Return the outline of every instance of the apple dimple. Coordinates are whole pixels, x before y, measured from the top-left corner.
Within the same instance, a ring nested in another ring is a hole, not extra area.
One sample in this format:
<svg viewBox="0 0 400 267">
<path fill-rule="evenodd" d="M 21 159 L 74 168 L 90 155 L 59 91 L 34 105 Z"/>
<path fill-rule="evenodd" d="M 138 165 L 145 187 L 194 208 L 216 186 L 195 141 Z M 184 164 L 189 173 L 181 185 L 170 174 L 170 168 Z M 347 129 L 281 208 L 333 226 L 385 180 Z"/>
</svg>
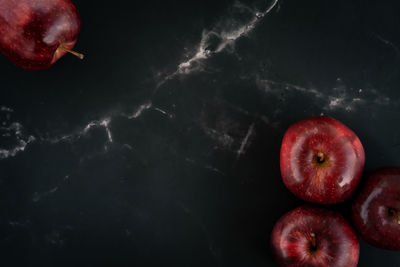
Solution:
<svg viewBox="0 0 400 267">
<path fill-rule="evenodd" d="M 315 233 L 313 232 L 311 233 L 310 233 L 309 250 L 311 255 L 315 254 L 318 250 L 318 246 Z"/>
<path fill-rule="evenodd" d="M 398 210 L 394 208 L 390 207 L 388 207 L 387 210 L 389 218 L 395 223 L 400 224 L 400 214 Z"/>
<path fill-rule="evenodd" d="M 329 160 L 328 154 L 327 156 L 324 152 L 320 151 L 319 151 L 315 154 L 314 159 L 314 161 L 317 166 L 322 167 L 326 166 L 328 164 Z"/>
</svg>

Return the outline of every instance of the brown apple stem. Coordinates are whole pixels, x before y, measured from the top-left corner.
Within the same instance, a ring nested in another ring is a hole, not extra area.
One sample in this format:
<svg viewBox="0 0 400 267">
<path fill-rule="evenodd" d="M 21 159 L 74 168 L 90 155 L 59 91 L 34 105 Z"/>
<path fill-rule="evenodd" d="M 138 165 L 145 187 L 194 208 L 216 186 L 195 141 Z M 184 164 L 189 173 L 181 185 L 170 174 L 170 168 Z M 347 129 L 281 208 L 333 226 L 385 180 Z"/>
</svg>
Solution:
<svg viewBox="0 0 400 267">
<path fill-rule="evenodd" d="M 316 249 L 316 237 L 315 233 L 312 233 L 310 234 L 311 238 L 311 245 L 313 249 Z"/>
<path fill-rule="evenodd" d="M 84 55 L 80 53 L 74 51 L 68 48 L 63 45 L 60 45 L 60 47 L 58 47 L 65 51 L 72 54 L 77 57 L 81 59 L 81 60 L 84 59 Z"/>
<path fill-rule="evenodd" d="M 318 152 L 317 155 L 317 159 L 319 163 L 321 163 L 325 160 L 325 156 L 323 152 Z"/>
</svg>

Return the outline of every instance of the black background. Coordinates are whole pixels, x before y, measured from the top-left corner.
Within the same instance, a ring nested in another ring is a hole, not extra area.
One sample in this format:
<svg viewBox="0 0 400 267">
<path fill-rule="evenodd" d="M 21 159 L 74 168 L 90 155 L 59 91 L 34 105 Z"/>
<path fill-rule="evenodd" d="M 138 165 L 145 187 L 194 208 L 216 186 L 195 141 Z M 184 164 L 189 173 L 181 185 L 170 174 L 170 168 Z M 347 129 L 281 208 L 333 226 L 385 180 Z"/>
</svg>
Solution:
<svg viewBox="0 0 400 267">
<path fill-rule="evenodd" d="M 94 1 L 74 0 L 82 16 L 83 28 L 75 49 L 87 55 L 83 62 L 67 55 L 48 70 L 39 72 L 24 71 L 11 64 L 4 56 L 0 56 L 0 262 L 2 266 L 274 266 L 268 243 L 273 224 L 284 213 L 302 204 L 282 184 L 279 169 L 279 148 L 284 131 L 293 123 L 308 116 L 323 114 L 333 116 L 353 129 L 363 142 L 366 153 L 366 171 L 385 165 L 400 165 L 400 89 L 400 15 L 400 4 L 394 0 L 291 1 L 281 0 L 264 18 L 252 23 L 256 10 L 263 12 L 273 1 L 233 1 L 229 0 L 177 1 Z M 190 67 L 179 73 L 179 64 L 186 62 L 197 53 L 203 34 L 209 37 L 237 32 L 244 25 L 254 25 L 242 35 L 235 35 L 220 52 L 215 50 L 215 40 L 207 39 L 205 47 L 214 52 L 208 58 L 191 61 Z M 400 266 L 400 254 L 373 248 L 361 241 L 360 266 Z M 332 207 L 348 216 L 350 202 Z"/>
</svg>

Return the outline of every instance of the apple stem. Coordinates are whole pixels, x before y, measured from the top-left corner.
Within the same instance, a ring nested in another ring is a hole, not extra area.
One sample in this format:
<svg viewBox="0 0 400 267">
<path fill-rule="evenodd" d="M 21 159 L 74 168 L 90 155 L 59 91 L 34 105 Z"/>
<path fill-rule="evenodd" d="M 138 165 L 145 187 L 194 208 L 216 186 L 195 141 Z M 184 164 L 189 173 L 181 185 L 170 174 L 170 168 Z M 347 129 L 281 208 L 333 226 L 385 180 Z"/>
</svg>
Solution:
<svg viewBox="0 0 400 267">
<path fill-rule="evenodd" d="M 84 55 L 80 53 L 74 51 L 68 48 L 63 45 L 60 45 L 60 47 L 58 47 L 65 51 L 81 59 L 81 60 L 84 59 Z"/>
<path fill-rule="evenodd" d="M 311 238 L 311 245 L 313 249 L 316 249 L 316 237 L 315 233 L 312 233 L 310 234 Z"/>
<path fill-rule="evenodd" d="M 317 161 L 320 163 L 324 162 L 325 158 L 325 156 L 323 152 L 318 152 L 317 155 Z"/>
</svg>

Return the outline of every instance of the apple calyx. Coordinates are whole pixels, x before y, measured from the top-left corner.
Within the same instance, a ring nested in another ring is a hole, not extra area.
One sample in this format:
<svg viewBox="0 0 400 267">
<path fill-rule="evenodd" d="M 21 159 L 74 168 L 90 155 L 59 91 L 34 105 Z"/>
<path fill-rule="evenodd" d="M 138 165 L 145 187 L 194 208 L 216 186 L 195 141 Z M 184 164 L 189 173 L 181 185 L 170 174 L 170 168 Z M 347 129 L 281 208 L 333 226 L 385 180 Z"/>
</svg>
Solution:
<svg viewBox="0 0 400 267">
<path fill-rule="evenodd" d="M 394 208 L 389 208 L 388 211 L 390 217 L 393 218 L 400 226 L 400 215 L 399 211 Z"/>
<path fill-rule="evenodd" d="M 81 60 L 84 59 L 84 55 L 75 51 L 72 50 L 66 47 L 62 44 L 59 47 L 59 49 L 63 50 L 81 59 Z"/>
<path fill-rule="evenodd" d="M 310 245 L 310 249 L 311 253 L 315 253 L 317 250 L 317 246 L 316 237 L 315 233 L 312 233 L 310 234 L 311 238 Z"/>
</svg>

